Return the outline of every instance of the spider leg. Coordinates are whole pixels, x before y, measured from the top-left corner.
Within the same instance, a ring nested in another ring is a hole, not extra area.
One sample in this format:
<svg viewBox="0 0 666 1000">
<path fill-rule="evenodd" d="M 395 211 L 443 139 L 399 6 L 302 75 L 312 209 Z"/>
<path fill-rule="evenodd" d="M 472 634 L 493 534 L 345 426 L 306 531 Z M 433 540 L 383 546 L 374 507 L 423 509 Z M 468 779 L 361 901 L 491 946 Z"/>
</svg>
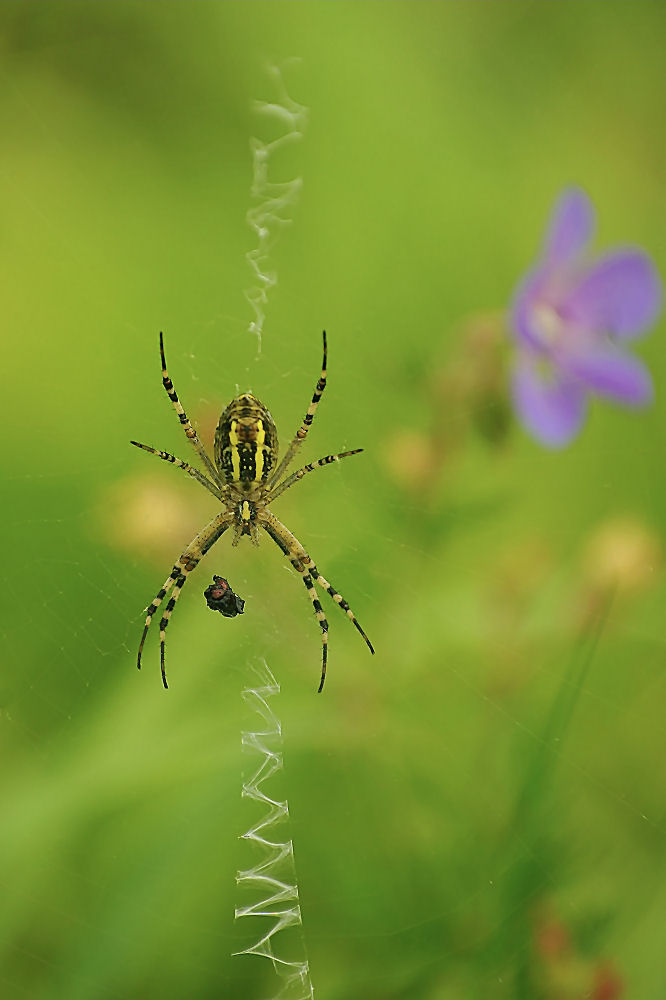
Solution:
<svg viewBox="0 0 666 1000">
<path fill-rule="evenodd" d="M 277 483 L 285 472 L 305 439 L 312 423 L 320 400 L 326 386 L 327 378 L 327 345 L 326 332 L 323 330 L 323 357 L 321 374 L 316 385 L 311 401 L 301 426 L 297 432 L 275 472 L 270 479 L 270 484 Z"/>
<path fill-rule="evenodd" d="M 172 612 L 188 576 L 184 573 L 177 578 L 171 597 L 167 604 L 162 618 L 160 622 L 160 663 L 162 680 L 164 688 L 168 690 L 165 668 L 165 634 Z M 187 573 L 192 572 L 188 568 Z"/>
<path fill-rule="evenodd" d="M 327 664 L 328 638 L 328 624 L 310 576 L 299 558 L 293 554 L 289 547 L 279 534 L 272 529 L 264 525 L 267 532 L 289 559 L 293 567 L 301 576 L 313 606 L 314 612 L 320 625 L 322 636 L 322 661 L 321 676 L 318 692 L 319 694 L 323 688 L 326 674 Z"/>
<path fill-rule="evenodd" d="M 344 599 L 319 572 L 315 564 L 295 536 L 272 514 L 272 513 L 265 511 L 257 511 L 257 520 L 288 558 L 294 567 L 302 576 L 310 597 L 322 631 L 322 672 L 318 693 L 322 690 L 326 674 L 328 633 L 328 624 L 314 590 L 313 579 L 323 587 L 336 604 L 340 606 L 362 636 L 371 652 L 375 654 L 373 646 L 348 604 Z"/>
<path fill-rule="evenodd" d="M 186 435 L 205 466 L 214 483 L 220 486 L 222 485 L 218 471 L 209 457 L 196 432 L 192 426 L 180 402 L 172 382 L 167 373 L 163 340 L 163 333 L 160 331 L 160 350 L 162 370 L 162 379 L 164 387 L 184 429 Z"/>
<path fill-rule="evenodd" d="M 223 499 L 222 494 L 218 487 L 209 481 L 204 475 L 187 463 L 171 454 L 132 440 L 131 444 L 164 460 L 174 464 L 177 467 L 182 469 L 200 483 L 219 500 Z"/>
<path fill-rule="evenodd" d="M 271 503 L 293 484 L 301 479 L 308 473 L 318 468 L 340 460 L 340 459 L 360 453 L 364 450 L 360 448 L 334 455 L 330 455 L 309 464 L 295 472 L 277 486 L 269 494 L 266 504 Z"/>
<path fill-rule="evenodd" d="M 311 577 L 301 564 L 295 558 L 290 558 L 292 565 L 301 575 L 305 586 L 313 606 L 313 608 L 321 629 L 322 647 L 322 661 L 320 682 L 317 693 L 321 693 L 325 681 L 327 666 L 328 640 L 328 623 L 315 590 Z"/>
<path fill-rule="evenodd" d="M 170 575 L 146 610 L 147 614 L 146 620 L 139 646 L 137 658 L 137 668 L 141 670 L 141 660 L 144 645 L 153 616 L 161 604 L 165 597 L 181 574 L 181 569 L 177 563 L 173 568 Z"/>
<path fill-rule="evenodd" d="M 335 590 L 332 586 L 319 572 L 314 562 L 310 559 L 307 564 L 308 569 L 316 580 L 327 592 L 333 600 L 346 614 L 363 638 L 371 653 L 374 654 L 375 650 L 371 642 L 358 621 L 348 604 L 340 593 Z"/>
<path fill-rule="evenodd" d="M 160 655 L 163 686 L 167 688 L 165 669 L 165 633 L 176 602 L 189 574 L 194 570 L 203 556 L 229 527 L 235 514 L 224 511 L 213 519 L 190 543 L 173 567 L 170 575 L 147 609 L 147 616 L 138 651 L 137 668 L 141 669 L 141 657 L 146 637 L 154 615 L 171 589 L 175 588 L 166 606 L 160 625 Z"/>
</svg>

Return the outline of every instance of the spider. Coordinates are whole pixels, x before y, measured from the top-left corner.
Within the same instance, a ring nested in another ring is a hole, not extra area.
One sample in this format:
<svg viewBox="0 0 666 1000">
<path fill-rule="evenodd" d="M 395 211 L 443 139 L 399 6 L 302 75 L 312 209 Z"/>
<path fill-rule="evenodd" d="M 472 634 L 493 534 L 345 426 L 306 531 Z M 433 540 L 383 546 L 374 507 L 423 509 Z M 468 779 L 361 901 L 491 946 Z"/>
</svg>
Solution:
<svg viewBox="0 0 666 1000">
<path fill-rule="evenodd" d="M 232 545 L 237 545 L 242 536 L 248 536 L 255 546 L 259 544 L 259 528 L 263 529 L 281 550 L 302 578 L 321 629 L 322 661 L 319 693 L 323 688 L 327 670 L 328 623 L 313 585 L 315 580 L 343 610 L 359 632 L 373 654 L 374 648 L 346 601 L 321 574 L 302 544 L 268 509 L 270 504 L 309 472 L 361 452 L 357 449 L 327 456 L 285 475 L 307 435 L 326 385 L 327 342 L 324 330 L 322 371 L 302 424 L 279 463 L 277 430 L 268 409 L 252 394 L 246 393 L 234 398 L 220 416 L 214 439 L 214 463 L 210 458 L 185 412 L 167 372 L 163 336 L 160 331 L 162 381 L 186 435 L 206 470 L 207 475 L 171 454 L 134 441 L 133 445 L 181 468 L 219 500 L 222 509 L 193 539 L 176 562 L 166 580 L 149 606 L 137 658 L 139 670 L 145 640 L 154 615 L 170 592 L 160 623 L 160 655 L 162 683 L 167 688 L 165 665 L 165 634 L 172 612 L 189 575 L 208 551 L 230 527 L 234 532 Z"/>
</svg>

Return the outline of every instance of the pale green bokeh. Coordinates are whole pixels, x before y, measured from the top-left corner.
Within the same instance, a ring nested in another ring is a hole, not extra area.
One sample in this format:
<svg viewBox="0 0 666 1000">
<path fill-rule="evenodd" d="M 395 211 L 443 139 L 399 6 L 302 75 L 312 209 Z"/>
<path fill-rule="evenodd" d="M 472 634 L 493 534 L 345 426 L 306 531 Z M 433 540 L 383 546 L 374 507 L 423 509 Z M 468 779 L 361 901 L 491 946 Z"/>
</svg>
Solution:
<svg viewBox="0 0 666 1000">
<path fill-rule="evenodd" d="M 502 310 L 538 247 L 547 215 L 562 186 L 580 184 L 599 213 L 598 245 L 642 244 L 666 275 L 664 7 L 661 3 L 4 3 L 0 8 L 0 236 L 3 263 L 4 515 L 0 993 L 12 999 L 260 998 L 277 992 L 262 961 L 235 957 L 235 871 L 250 861 L 238 838 L 255 815 L 241 797 L 240 729 L 249 723 L 239 695 L 252 663 L 265 656 L 280 683 L 286 774 L 307 947 L 317 996 L 329 1000 L 569 1000 L 557 977 L 573 977 L 579 993 L 606 959 L 626 983 L 626 997 L 663 997 L 665 599 L 657 552 L 666 527 L 663 321 L 638 350 L 655 376 L 657 405 L 640 415 L 595 403 L 581 438 L 562 454 L 543 451 L 516 427 L 499 450 L 470 435 L 427 499 L 392 480 L 386 456 L 405 431 L 423 434 L 438 420 L 455 437 L 460 414 L 432 413 L 426 389 L 435 371 L 459 353 L 460 324 L 477 311 Z M 280 501 L 279 512 L 352 605 L 377 648 L 375 659 L 331 604 L 329 681 L 317 697 L 320 639 L 306 596 L 275 546 L 220 543 L 185 589 L 168 635 L 169 693 L 160 687 L 158 637 L 150 635 L 142 674 L 134 666 L 143 610 L 193 531 L 157 510 L 154 549 L 127 554 L 102 525 L 119 523 L 121 499 L 146 482 L 203 523 L 215 504 L 180 473 L 129 447 L 131 437 L 191 458 L 160 383 L 157 333 L 165 330 L 170 372 L 190 416 L 207 426 L 238 389 L 251 389 L 271 407 L 284 445 L 305 411 L 319 370 L 321 327 L 329 331 L 330 383 L 303 460 L 362 445 L 364 455 L 311 476 Z M 261 358 L 248 329 L 250 137 L 261 129 L 251 102 L 273 97 L 264 66 L 292 58 L 284 70 L 292 95 L 311 109 L 308 131 L 279 167 L 303 175 L 303 194 L 273 253 L 280 281 L 270 296 Z M 645 581 L 580 638 L 586 552 L 595 532 L 612 520 L 642 528 L 655 549 Z M 229 623 L 207 611 L 201 595 L 213 571 L 227 575 L 247 602 L 246 615 Z M 547 962 L 534 941 L 546 918 L 569 929 L 572 961 Z"/>
</svg>

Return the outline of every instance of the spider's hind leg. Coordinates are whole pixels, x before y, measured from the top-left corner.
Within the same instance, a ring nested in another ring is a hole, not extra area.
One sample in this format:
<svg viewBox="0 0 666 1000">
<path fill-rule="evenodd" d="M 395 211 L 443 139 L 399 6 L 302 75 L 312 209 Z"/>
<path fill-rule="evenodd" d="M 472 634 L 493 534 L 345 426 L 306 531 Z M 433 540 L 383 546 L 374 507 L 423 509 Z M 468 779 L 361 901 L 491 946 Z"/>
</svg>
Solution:
<svg viewBox="0 0 666 1000">
<path fill-rule="evenodd" d="M 182 573 L 175 582 L 175 586 L 172 594 L 168 602 L 163 616 L 160 622 L 160 661 L 162 681 L 165 689 L 168 688 L 165 669 L 165 633 L 175 604 L 179 597 L 187 578 L 186 574 Z M 191 572 L 191 569 L 185 569 L 186 573 Z M 197 565 L 195 564 L 192 569 Z"/>
<path fill-rule="evenodd" d="M 322 662 L 320 683 L 318 689 L 318 694 L 322 691 L 326 677 L 328 650 L 328 622 L 323 611 L 310 575 L 295 550 L 289 548 L 283 539 L 275 532 L 266 528 L 268 533 L 289 559 L 293 567 L 301 576 L 321 629 L 322 647 Z"/>
<path fill-rule="evenodd" d="M 152 618 L 166 596 L 182 573 L 180 567 L 177 563 L 173 568 L 169 577 L 167 578 L 162 587 L 146 610 L 147 614 L 144 628 L 139 646 L 137 658 L 137 668 L 141 670 L 141 660 L 144 646 L 148 631 L 152 622 Z"/>
<path fill-rule="evenodd" d="M 313 606 L 313 608 L 321 629 L 322 647 L 322 662 L 320 683 L 318 689 L 318 693 L 322 692 L 326 676 L 328 648 L 328 623 L 315 590 L 311 576 L 299 561 L 293 558 L 290 558 L 292 565 L 301 575 L 305 586 Z"/>
<path fill-rule="evenodd" d="M 154 615 L 171 589 L 175 588 L 166 606 L 160 625 L 160 657 L 163 686 L 168 689 L 165 670 L 165 633 L 174 607 L 188 576 L 196 567 L 203 556 L 229 527 L 233 516 L 224 511 L 212 520 L 189 544 L 173 568 L 170 575 L 147 609 L 147 617 L 138 652 L 137 665 L 141 669 L 141 658 L 146 636 Z"/>
<path fill-rule="evenodd" d="M 363 638 L 371 653 L 375 653 L 374 647 L 348 604 L 341 594 L 335 590 L 332 586 L 319 572 L 313 561 L 309 560 L 307 564 L 308 569 L 319 584 L 324 588 L 335 603 L 339 605 L 356 628 Z"/>
<path fill-rule="evenodd" d="M 271 513 L 265 510 L 259 513 L 259 523 L 289 559 L 292 565 L 302 577 L 311 600 L 322 631 L 322 671 L 318 693 L 322 690 L 326 675 L 328 632 L 328 624 L 315 591 L 313 579 L 322 586 L 347 615 L 362 636 L 371 652 L 375 654 L 373 646 L 348 604 L 344 599 L 319 572 L 315 564 L 295 536 Z"/>
</svg>

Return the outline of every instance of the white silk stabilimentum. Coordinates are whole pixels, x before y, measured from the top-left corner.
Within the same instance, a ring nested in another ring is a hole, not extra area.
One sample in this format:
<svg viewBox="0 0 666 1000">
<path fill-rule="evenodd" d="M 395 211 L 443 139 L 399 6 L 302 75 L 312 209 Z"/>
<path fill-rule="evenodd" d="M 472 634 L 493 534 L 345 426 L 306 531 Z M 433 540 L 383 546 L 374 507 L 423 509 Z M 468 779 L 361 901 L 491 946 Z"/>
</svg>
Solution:
<svg viewBox="0 0 666 1000">
<path fill-rule="evenodd" d="M 292 840 L 275 839 L 275 828 L 289 821 L 288 801 L 271 798 L 264 786 L 283 766 L 281 723 L 268 704 L 268 699 L 278 694 L 280 689 L 266 662 L 251 665 L 258 685 L 246 687 L 242 693 L 243 700 L 259 717 L 259 729 L 242 731 L 242 747 L 256 758 L 256 766 L 243 784 L 241 795 L 261 805 L 266 810 L 241 838 L 250 842 L 258 860 L 252 867 L 237 873 L 237 885 L 255 897 L 254 901 L 235 909 L 235 920 L 253 918 L 260 929 L 255 943 L 234 954 L 239 955 L 255 955 L 269 959 L 281 981 L 274 1000 L 311 1000 L 314 996 L 302 930 L 285 935 L 285 930 L 302 927 Z M 275 940 L 278 934 L 283 934 L 279 943 Z"/>
<path fill-rule="evenodd" d="M 249 332 L 256 334 L 259 353 L 265 316 L 264 309 L 270 289 L 277 283 L 277 275 L 270 263 L 270 252 L 280 229 L 292 222 L 286 211 L 297 202 L 302 183 L 301 176 L 282 182 L 271 182 L 268 177 L 270 161 L 280 148 L 302 138 L 307 122 L 307 108 L 294 101 L 287 92 L 280 68 L 272 64 L 267 71 L 278 93 L 275 102 L 254 101 L 254 110 L 259 114 L 272 118 L 285 131 L 272 141 L 264 142 L 254 136 L 251 140 L 253 171 L 251 194 L 254 203 L 247 213 L 247 222 L 256 235 L 257 245 L 245 255 L 256 283 L 244 292 L 254 312 L 254 318 L 249 327 Z"/>
</svg>

